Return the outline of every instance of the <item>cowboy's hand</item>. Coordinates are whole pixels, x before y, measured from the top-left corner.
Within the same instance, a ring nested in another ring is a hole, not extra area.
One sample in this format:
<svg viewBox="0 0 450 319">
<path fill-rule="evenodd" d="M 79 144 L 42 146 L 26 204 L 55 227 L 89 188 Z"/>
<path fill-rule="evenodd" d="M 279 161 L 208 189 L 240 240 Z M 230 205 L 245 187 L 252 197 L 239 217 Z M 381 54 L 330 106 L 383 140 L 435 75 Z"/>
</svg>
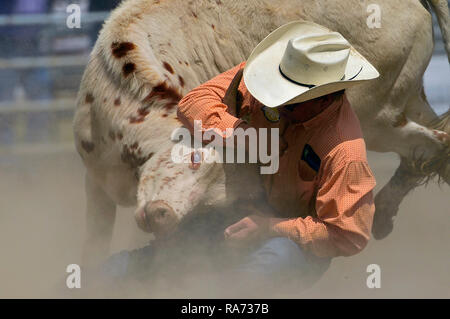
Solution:
<svg viewBox="0 0 450 319">
<path fill-rule="evenodd" d="M 241 220 L 225 229 L 224 235 L 226 240 L 230 242 L 248 242 L 256 240 L 268 235 L 269 231 L 269 219 L 270 218 L 256 215 L 251 215 L 241 219 Z"/>
<path fill-rule="evenodd" d="M 237 72 L 237 73 L 231 82 L 227 90 L 223 99 L 222 98 L 222 102 L 228 106 L 228 110 L 230 114 L 237 117 L 239 112 L 238 108 L 237 110 L 238 104 L 237 106 L 238 89 L 243 73 L 243 69 L 242 69 Z"/>
</svg>

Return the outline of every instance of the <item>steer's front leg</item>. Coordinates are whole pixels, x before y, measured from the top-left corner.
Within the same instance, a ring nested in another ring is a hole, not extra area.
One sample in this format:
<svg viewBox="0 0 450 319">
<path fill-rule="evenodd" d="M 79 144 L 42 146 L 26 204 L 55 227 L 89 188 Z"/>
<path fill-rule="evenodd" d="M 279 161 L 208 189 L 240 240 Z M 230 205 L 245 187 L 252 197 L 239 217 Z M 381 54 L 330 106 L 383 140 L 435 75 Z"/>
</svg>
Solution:
<svg viewBox="0 0 450 319">
<path fill-rule="evenodd" d="M 386 185 L 379 191 L 375 197 L 375 207 L 376 209 L 372 229 L 372 233 L 375 239 L 379 240 L 384 238 L 392 232 L 393 228 L 394 219 L 398 212 L 399 206 L 405 196 L 421 182 L 426 176 L 413 171 L 408 167 L 408 163 L 405 158 L 401 158 L 401 162 L 394 175 Z"/>
<path fill-rule="evenodd" d="M 116 215 L 116 205 L 107 195 L 99 185 L 86 173 L 86 178 L 85 183 L 87 203 L 86 222 L 86 231 L 85 240 L 83 248 L 82 262 L 84 267 L 93 267 L 98 266 L 101 262 L 105 260 L 109 253 L 110 244 Z"/>
</svg>

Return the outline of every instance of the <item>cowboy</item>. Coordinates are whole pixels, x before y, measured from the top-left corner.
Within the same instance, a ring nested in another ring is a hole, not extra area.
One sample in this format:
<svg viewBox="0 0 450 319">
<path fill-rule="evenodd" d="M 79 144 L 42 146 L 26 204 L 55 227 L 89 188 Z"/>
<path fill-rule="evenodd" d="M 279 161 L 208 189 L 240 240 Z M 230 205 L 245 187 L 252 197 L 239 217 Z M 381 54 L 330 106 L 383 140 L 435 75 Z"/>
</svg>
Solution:
<svg viewBox="0 0 450 319">
<path fill-rule="evenodd" d="M 362 55 L 357 52 L 341 34 L 311 22 L 295 21 L 282 26 L 266 37 L 253 51 L 247 61 L 219 75 L 189 92 L 179 103 L 178 116 L 185 126 L 194 131 L 194 120 L 202 120 L 202 133 L 209 129 L 225 132 L 227 128 L 280 128 L 280 148 L 279 170 L 271 175 L 261 175 L 270 206 L 279 214 L 276 218 L 252 214 L 225 229 L 225 238 L 230 242 L 243 244 L 258 241 L 259 245 L 238 268 L 243 278 L 272 278 L 272 282 L 286 281 L 309 274 L 314 282 L 327 270 L 332 257 L 355 255 L 365 247 L 369 239 L 375 207 L 372 191 L 375 186 L 375 180 L 367 161 L 364 141 L 359 122 L 346 97 L 345 89 L 378 77 L 378 72 Z M 243 118 L 237 118 L 227 111 L 235 106 L 236 97 L 240 97 L 238 104 Z"/>
</svg>

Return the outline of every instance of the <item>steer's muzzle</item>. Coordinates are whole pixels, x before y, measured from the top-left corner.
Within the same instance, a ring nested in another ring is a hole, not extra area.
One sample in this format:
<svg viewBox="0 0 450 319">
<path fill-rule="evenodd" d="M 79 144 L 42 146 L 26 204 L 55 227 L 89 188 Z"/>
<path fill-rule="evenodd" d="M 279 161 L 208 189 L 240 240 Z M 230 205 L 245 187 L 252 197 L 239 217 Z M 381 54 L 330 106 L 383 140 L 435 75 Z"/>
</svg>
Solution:
<svg viewBox="0 0 450 319">
<path fill-rule="evenodd" d="M 174 211 L 168 204 L 163 201 L 160 200 L 147 203 L 144 207 L 137 210 L 135 217 L 138 225 L 141 229 L 145 231 L 154 233 L 157 237 L 166 235 L 175 229 L 177 224 L 179 220 Z"/>
</svg>

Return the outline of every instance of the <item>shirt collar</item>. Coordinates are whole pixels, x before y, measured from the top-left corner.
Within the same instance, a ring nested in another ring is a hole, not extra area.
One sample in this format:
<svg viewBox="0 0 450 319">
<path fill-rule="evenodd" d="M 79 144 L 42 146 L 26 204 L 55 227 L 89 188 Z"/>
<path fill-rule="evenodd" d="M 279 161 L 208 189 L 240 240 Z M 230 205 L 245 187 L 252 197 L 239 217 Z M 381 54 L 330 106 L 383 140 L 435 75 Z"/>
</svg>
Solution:
<svg viewBox="0 0 450 319">
<path fill-rule="evenodd" d="M 307 130 L 328 121 L 332 115 L 336 113 L 340 108 L 343 104 L 346 97 L 343 95 L 338 98 L 325 109 L 321 112 L 309 120 L 306 121 L 301 123 L 295 124 L 296 126 L 301 125 L 303 125 Z"/>
</svg>

